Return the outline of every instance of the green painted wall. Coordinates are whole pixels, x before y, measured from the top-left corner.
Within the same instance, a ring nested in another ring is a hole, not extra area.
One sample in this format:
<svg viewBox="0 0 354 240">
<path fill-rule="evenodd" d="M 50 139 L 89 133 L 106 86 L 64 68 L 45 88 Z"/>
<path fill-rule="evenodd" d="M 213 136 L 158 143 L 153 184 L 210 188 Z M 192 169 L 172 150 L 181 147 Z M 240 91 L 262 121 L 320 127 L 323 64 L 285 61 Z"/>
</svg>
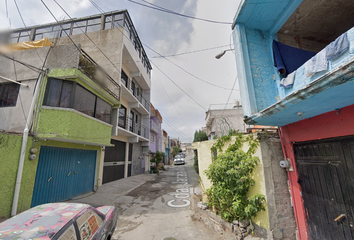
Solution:
<svg viewBox="0 0 354 240">
<path fill-rule="evenodd" d="M 41 108 L 39 116 L 38 126 L 37 133 L 37 137 L 49 139 L 54 138 L 65 140 L 97 145 L 110 145 L 111 133 L 112 127 L 82 115 L 74 111 L 56 108 L 49 109 Z"/>
<path fill-rule="evenodd" d="M 14 192 L 16 181 L 19 160 L 21 148 L 22 140 L 22 135 L 18 135 L 6 133 L 0 133 L 0 159 L 1 163 L 0 174 L 2 178 L 0 186 L 0 203 L 0 217 L 9 217 L 11 213 Z M 37 169 L 37 160 L 32 161 L 28 160 L 29 152 L 30 147 L 31 149 L 33 138 L 28 136 L 28 141 L 26 154 L 25 159 L 22 182 L 22 187 L 34 182 L 36 169 Z M 21 187 L 21 198 L 31 201 L 32 197 L 32 191 L 28 191 L 25 186 L 23 192 Z"/>
<path fill-rule="evenodd" d="M 1 165 L 0 172 L 3 181 L 0 185 L 0 218 L 6 218 L 10 217 L 16 180 L 22 140 L 22 135 L 18 135 L 5 133 L 0 133 L 0 147 L 1 159 L 0 157 Z M 96 146 L 53 141 L 39 141 L 33 142 L 33 137 L 29 137 L 28 140 L 21 185 L 19 201 L 18 202 L 18 213 L 30 209 L 32 198 L 38 162 L 41 146 L 50 146 L 66 148 L 71 148 L 93 150 L 98 151 L 98 157 L 96 177 L 98 180 L 101 154 L 101 146 Z M 37 159 L 33 160 L 29 160 L 30 150 L 33 146 L 39 150 L 37 154 Z"/>
<path fill-rule="evenodd" d="M 51 141 L 43 141 L 35 142 L 33 146 L 39 150 L 37 154 L 37 159 L 30 161 L 26 155 L 25 161 L 25 165 L 24 172 L 22 179 L 21 189 L 20 194 L 18 206 L 18 213 L 26 210 L 30 208 L 32 199 L 33 192 L 38 161 L 40 154 L 40 146 L 48 146 L 66 148 L 84 149 L 89 150 L 94 150 L 98 151 L 98 157 L 97 166 L 96 179 L 98 179 L 101 154 L 101 147 L 97 146 L 78 144 L 65 142 Z M 28 145 L 27 153 L 30 149 L 32 145 L 32 140 Z M 32 162 L 35 164 L 35 168 L 27 166 Z M 97 181 L 95 184 L 97 185 Z"/>
<path fill-rule="evenodd" d="M 103 90 L 99 91 L 97 90 L 102 88 L 100 87 L 99 87 L 97 83 L 96 83 L 84 74 L 79 70 L 75 68 L 70 68 L 66 69 L 52 69 L 48 75 L 48 77 L 61 78 L 61 79 L 65 78 L 68 80 L 73 80 L 75 81 L 96 95 L 100 97 L 112 105 L 116 105 L 114 106 L 120 105 L 120 101 L 119 101 Z"/>
</svg>

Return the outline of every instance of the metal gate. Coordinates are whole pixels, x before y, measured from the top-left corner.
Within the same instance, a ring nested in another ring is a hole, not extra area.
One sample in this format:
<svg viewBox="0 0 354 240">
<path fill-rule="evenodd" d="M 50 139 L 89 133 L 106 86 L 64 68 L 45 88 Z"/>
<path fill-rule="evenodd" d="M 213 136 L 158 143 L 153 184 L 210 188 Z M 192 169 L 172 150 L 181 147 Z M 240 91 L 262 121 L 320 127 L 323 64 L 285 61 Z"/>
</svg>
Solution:
<svg viewBox="0 0 354 240">
<path fill-rule="evenodd" d="M 32 207 L 40 204 L 67 200 L 84 193 L 89 192 L 94 190 L 94 185 L 96 161 L 97 152 L 93 150 L 87 150 L 51 147 L 41 147 L 34 188 L 32 200 Z"/>
<path fill-rule="evenodd" d="M 298 182 L 301 186 L 309 235 L 310 240 L 320 240 L 324 239 L 329 240 L 339 239 L 344 240 L 348 239 L 353 239 L 354 233 L 353 217 L 354 215 L 354 163 L 353 159 L 354 153 L 354 139 L 352 137 L 330 140 L 309 142 L 294 145 L 294 150 L 299 176 Z"/>
</svg>

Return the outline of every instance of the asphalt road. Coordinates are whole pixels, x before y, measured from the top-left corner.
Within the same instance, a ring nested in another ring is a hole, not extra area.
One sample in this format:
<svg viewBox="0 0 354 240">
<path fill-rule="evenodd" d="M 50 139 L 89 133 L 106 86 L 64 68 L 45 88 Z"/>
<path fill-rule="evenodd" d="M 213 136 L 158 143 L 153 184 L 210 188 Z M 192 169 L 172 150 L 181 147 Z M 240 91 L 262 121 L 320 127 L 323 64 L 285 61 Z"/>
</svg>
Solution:
<svg viewBox="0 0 354 240">
<path fill-rule="evenodd" d="M 118 210 L 118 220 L 115 232 L 111 239 L 131 240 L 129 239 L 158 240 L 187 240 L 196 239 L 211 240 L 220 239 L 219 235 L 208 229 L 201 222 L 192 220 L 193 211 L 190 208 L 190 196 L 194 186 L 197 184 L 197 176 L 193 168 L 193 154 L 186 156 L 186 165 L 169 166 L 169 170 L 162 172 L 153 180 L 149 181 L 125 195 L 119 198 L 119 202 L 114 203 Z"/>
</svg>

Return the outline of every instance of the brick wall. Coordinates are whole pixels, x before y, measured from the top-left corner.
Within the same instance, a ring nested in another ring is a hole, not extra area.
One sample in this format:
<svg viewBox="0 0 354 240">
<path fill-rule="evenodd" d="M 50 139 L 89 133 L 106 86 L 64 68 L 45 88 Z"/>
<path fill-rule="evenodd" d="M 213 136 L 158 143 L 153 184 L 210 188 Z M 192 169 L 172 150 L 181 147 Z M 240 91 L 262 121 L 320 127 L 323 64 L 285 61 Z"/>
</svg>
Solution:
<svg viewBox="0 0 354 240">
<path fill-rule="evenodd" d="M 280 141 L 277 135 L 259 134 L 261 151 L 262 151 L 262 156 L 264 167 L 264 172 L 267 196 L 267 201 L 269 213 L 270 228 L 273 234 L 274 239 L 279 239 L 296 240 L 296 227 L 293 209 L 291 205 L 291 200 L 287 182 L 287 175 L 286 170 L 281 168 L 279 164 L 280 160 L 284 159 Z"/>
</svg>

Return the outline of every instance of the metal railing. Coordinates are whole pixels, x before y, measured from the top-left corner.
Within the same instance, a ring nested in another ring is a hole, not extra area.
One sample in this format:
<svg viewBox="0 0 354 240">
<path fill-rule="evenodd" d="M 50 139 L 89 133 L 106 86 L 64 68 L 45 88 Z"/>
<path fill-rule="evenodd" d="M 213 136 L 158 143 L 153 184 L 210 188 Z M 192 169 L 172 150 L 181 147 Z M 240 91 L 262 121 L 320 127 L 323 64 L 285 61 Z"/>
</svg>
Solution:
<svg viewBox="0 0 354 240">
<path fill-rule="evenodd" d="M 129 118 L 122 114 L 120 114 L 119 117 L 118 122 L 118 126 L 147 139 L 149 139 L 149 135 L 150 129 L 147 127 L 140 124 L 136 123 Z"/>
<path fill-rule="evenodd" d="M 105 72 L 87 53 L 82 50 L 81 49 L 81 53 L 79 62 L 78 69 L 91 79 L 106 91 L 112 96 L 118 100 L 120 101 L 120 95 L 121 89 L 120 85 Z"/>
<path fill-rule="evenodd" d="M 149 112 L 150 106 L 150 102 L 143 97 L 141 92 L 139 90 L 138 92 L 136 86 L 134 90 L 132 87 L 132 81 L 131 79 L 127 79 L 121 78 L 121 82 L 131 93 L 144 107 L 149 113 L 150 111 Z M 135 86 L 137 85 L 136 83 Z"/>
</svg>

